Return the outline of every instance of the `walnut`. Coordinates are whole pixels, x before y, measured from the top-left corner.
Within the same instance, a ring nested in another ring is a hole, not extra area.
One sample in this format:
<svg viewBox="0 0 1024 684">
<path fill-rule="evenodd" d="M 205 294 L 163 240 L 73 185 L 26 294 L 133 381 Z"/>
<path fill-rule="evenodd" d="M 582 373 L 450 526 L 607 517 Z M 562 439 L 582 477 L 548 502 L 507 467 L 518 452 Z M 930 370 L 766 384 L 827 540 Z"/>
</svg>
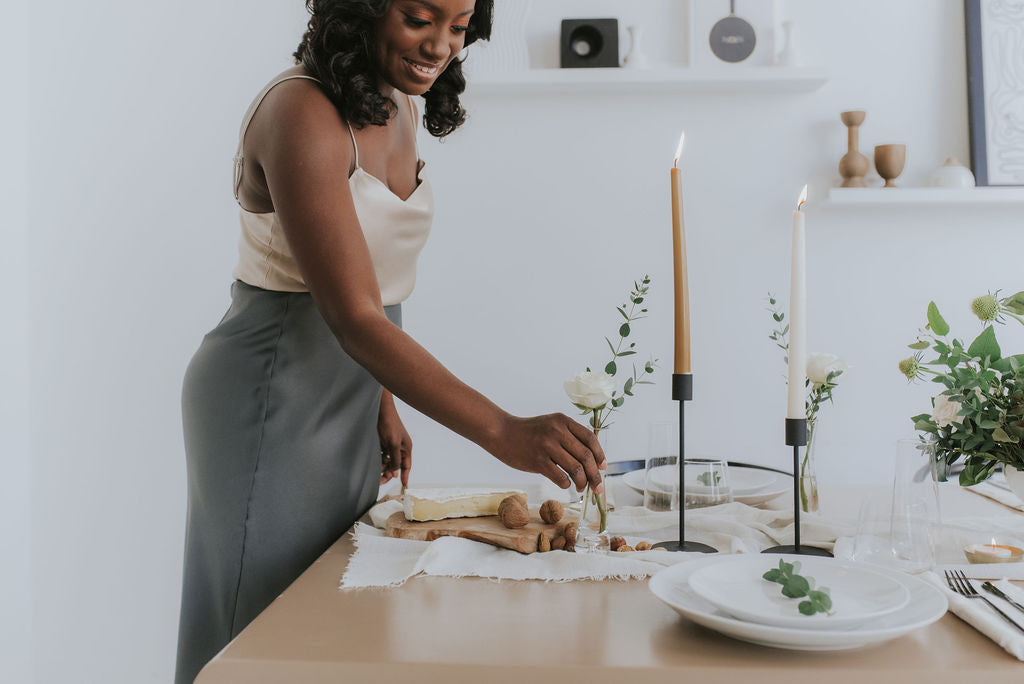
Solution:
<svg viewBox="0 0 1024 684">
<path fill-rule="evenodd" d="M 549 538 L 543 533 L 538 534 L 538 539 L 537 552 L 546 552 L 551 550 L 551 544 Z"/>
<path fill-rule="evenodd" d="M 504 526 L 509 529 L 514 529 L 523 527 L 529 523 L 530 518 L 529 513 L 519 496 L 512 495 L 502 500 L 499 506 L 497 515 Z"/>
<path fill-rule="evenodd" d="M 543 503 L 539 512 L 540 516 L 545 523 L 552 524 L 558 523 L 563 518 L 563 507 L 558 501 L 552 500 L 548 500 Z"/>
<path fill-rule="evenodd" d="M 642 541 L 635 544 L 635 550 L 640 551 L 650 550 L 652 547 L 651 543 L 647 541 Z"/>
<path fill-rule="evenodd" d="M 613 536 L 610 540 L 610 550 L 615 551 L 621 546 L 627 544 L 624 538 L 620 536 Z"/>
<path fill-rule="evenodd" d="M 566 544 L 566 540 L 564 536 L 558 536 L 552 540 L 550 545 L 552 550 L 561 550 L 565 548 Z"/>
<path fill-rule="evenodd" d="M 625 544 L 623 545 L 618 547 L 617 552 L 631 552 L 636 550 L 631 546 Z"/>
<path fill-rule="evenodd" d="M 578 524 L 575 522 L 569 522 L 566 526 L 563 532 L 565 540 L 566 540 L 564 550 L 572 552 L 575 550 L 575 545 L 578 528 Z"/>
</svg>

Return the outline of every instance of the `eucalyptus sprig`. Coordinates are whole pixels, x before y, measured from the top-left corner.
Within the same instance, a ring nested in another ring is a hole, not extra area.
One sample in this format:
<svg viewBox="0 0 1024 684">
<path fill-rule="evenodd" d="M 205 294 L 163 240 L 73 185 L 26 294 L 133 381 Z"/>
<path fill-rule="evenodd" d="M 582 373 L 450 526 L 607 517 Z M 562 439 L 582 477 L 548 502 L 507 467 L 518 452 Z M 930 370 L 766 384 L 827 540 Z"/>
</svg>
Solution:
<svg viewBox="0 0 1024 684">
<path fill-rule="evenodd" d="M 798 604 L 798 609 L 801 614 L 809 616 L 819 612 L 824 612 L 831 617 L 832 602 L 829 589 L 823 586 L 815 588 L 815 581 L 813 577 L 799 575 L 800 562 L 787 563 L 780 558 L 778 567 L 770 569 L 762 575 L 762 579 L 782 585 L 781 593 L 788 598 L 807 598 Z"/>
<path fill-rule="evenodd" d="M 601 372 L 594 373 L 588 366 L 586 371 L 565 382 L 564 386 L 574 406 L 581 410 L 583 415 L 589 415 L 589 423 L 596 434 L 612 425 L 608 420 L 611 414 L 623 406 L 627 397 L 633 397 L 636 386 L 655 384 L 647 378 L 652 375 L 657 365 L 657 359 L 648 360 L 640 371 L 633 362 L 631 376 L 626 379 L 620 390 L 616 388 L 620 360 L 637 354 L 635 342 L 627 341 L 632 333 L 632 327 L 635 322 L 647 317 L 648 309 L 642 306 L 650 288 L 650 277 L 646 274 L 640 282 L 634 281 L 629 296 L 629 309 L 625 304 L 615 307 L 624 320 L 618 327 L 618 339 L 615 344 L 609 336 L 605 338 L 612 356 Z M 601 518 L 600 533 L 605 530 L 607 522 L 607 512 L 600 497 L 592 493 L 588 484 L 584 494 L 584 517 L 591 498 L 599 509 Z"/>
</svg>

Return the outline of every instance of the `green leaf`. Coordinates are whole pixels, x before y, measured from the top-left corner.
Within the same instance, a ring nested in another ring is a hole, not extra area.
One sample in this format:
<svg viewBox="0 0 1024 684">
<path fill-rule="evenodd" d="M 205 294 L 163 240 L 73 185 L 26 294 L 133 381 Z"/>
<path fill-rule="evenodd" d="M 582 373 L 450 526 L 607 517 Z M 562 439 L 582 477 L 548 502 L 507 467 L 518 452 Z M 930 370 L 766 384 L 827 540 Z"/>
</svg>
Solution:
<svg viewBox="0 0 1024 684">
<path fill-rule="evenodd" d="M 1024 315 L 1024 292 L 1019 292 L 1006 298 L 1002 301 L 1002 305 L 1010 311 L 1019 315 Z"/>
<path fill-rule="evenodd" d="M 767 571 L 763 574 L 762 578 L 771 582 L 777 582 L 782 578 L 782 573 L 779 569 L 775 568 Z"/>
<path fill-rule="evenodd" d="M 798 598 L 806 595 L 810 588 L 807 579 L 799 575 L 794 575 L 784 584 L 782 591 L 783 595 L 792 598 Z"/>
<path fill-rule="evenodd" d="M 619 311 L 622 316 L 627 320 L 625 321 L 629 321 L 629 317 L 628 315 L 622 307 L 616 307 L 617 311 Z"/>
<path fill-rule="evenodd" d="M 615 408 L 618 408 L 622 406 L 626 398 L 622 397 L 617 397 L 619 398 L 613 399 L 612 403 Z"/>
<path fill-rule="evenodd" d="M 917 350 L 923 350 L 929 348 L 929 342 L 922 340 L 909 345 L 908 346 L 909 348 Z"/>
<path fill-rule="evenodd" d="M 630 327 L 628 323 L 623 323 L 619 329 L 619 333 L 621 337 L 628 337 L 630 333 Z"/>
<path fill-rule="evenodd" d="M 818 612 L 816 608 L 811 601 L 807 600 L 798 603 L 798 609 L 801 614 L 809 616 L 813 615 Z"/>
<path fill-rule="evenodd" d="M 1000 427 L 993 430 L 992 437 L 996 442 L 1012 443 L 1016 444 L 1020 441 L 1018 437 L 1011 436 L 1003 429 Z"/>
<path fill-rule="evenodd" d="M 971 344 L 967 352 L 973 357 L 984 359 L 988 358 L 991 362 L 998 361 L 1001 357 L 1001 351 L 996 339 L 994 330 L 992 326 L 987 326 L 983 331 Z"/>
<path fill-rule="evenodd" d="M 623 389 L 623 393 L 629 396 L 633 396 L 631 391 L 633 386 L 634 381 L 633 378 L 628 378 L 625 383 Z"/>
<path fill-rule="evenodd" d="M 639 304 L 643 303 L 644 299 L 643 297 L 637 297 L 632 300 L 634 304 L 640 305 Z"/>
<path fill-rule="evenodd" d="M 617 356 L 617 353 L 614 346 L 608 337 L 605 337 L 607 343 L 610 349 L 613 356 Z"/>
<path fill-rule="evenodd" d="M 936 335 L 943 336 L 947 335 L 950 329 L 948 325 L 941 315 L 934 301 L 928 304 L 927 315 L 929 326 Z"/>
<path fill-rule="evenodd" d="M 626 350 L 628 351 L 619 352 L 617 356 L 622 357 L 633 355 L 634 355 L 638 352 L 631 350 Z"/>
<path fill-rule="evenodd" d="M 609 375 L 614 376 L 617 371 L 617 367 L 614 360 L 608 363 L 605 367 L 604 371 Z"/>
</svg>

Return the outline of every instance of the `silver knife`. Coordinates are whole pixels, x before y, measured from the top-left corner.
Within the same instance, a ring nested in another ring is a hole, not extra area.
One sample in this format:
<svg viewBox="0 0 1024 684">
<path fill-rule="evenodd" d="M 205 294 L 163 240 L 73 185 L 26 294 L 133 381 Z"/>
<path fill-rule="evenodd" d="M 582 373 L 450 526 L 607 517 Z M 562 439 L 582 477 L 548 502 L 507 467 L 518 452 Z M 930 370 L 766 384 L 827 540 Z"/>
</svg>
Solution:
<svg viewBox="0 0 1024 684">
<path fill-rule="evenodd" d="M 1024 612 L 1024 607 L 1019 603 L 1007 595 L 997 587 L 987 580 L 981 585 L 985 590 L 1001 598 L 1022 612 Z"/>
</svg>

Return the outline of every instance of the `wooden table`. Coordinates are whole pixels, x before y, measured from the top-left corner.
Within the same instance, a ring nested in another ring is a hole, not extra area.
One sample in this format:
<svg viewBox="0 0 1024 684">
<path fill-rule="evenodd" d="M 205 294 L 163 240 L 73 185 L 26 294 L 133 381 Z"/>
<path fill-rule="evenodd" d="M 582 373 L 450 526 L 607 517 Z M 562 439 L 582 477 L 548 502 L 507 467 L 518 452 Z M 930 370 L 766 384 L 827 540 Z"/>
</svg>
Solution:
<svg viewBox="0 0 1024 684">
<path fill-rule="evenodd" d="M 418 577 L 395 589 L 338 590 L 339 581 L 354 549 L 350 535 L 344 535 L 203 670 L 197 684 L 383 682 L 515 684 L 566 683 L 731 682 L 836 684 L 882 682 L 956 683 L 1024 682 L 1024 665 L 950 613 L 931 626 L 885 644 L 853 651 L 828 653 L 784 651 L 735 641 L 687 621 L 653 596 L 644 581 L 592 581 L 561 583 Z M 946 487 L 943 510 L 966 515 L 1006 515 L 1011 510 L 966 492 Z M 839 495 L 825 491 L 823 499 L 856 501 L 857 492 L 848 488 Z"/>
</svg>

